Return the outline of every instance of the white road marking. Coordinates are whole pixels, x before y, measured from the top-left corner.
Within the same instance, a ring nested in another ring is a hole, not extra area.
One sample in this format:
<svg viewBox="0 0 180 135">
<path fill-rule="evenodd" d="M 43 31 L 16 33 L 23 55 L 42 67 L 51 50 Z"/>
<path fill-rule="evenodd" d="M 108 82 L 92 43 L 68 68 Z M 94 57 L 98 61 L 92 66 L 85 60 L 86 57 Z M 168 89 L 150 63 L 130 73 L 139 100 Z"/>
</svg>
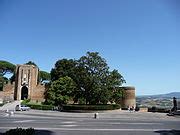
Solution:
<svg viewBox="0 0 180 135">
<path fill-rule="evenodd" d="M 66 127 L 74 127 L 78 125 L 61 125 L 59 126 Z"/>
<path fill-rule="evenodd" d="M 117 124 L 122 125 L 120 124 L 124 125 L 128 125 L 126 124 L 131 125 L 164 125 L 161 123 L 132 123 L 128 122 L 130 123 L 108 123 L 114 125 L 116 124 L 119 125 Z"/>
<path fill-rule="evenodd" d="M 61 123 L 68 124 L 72 124 L 77 122 L 73 121 L 65 121 L 67 122 L 63 122 Z"/>
<path fill-rule="evenodd" d="M 11 123 L 25 123 L 34 121 L 36 120 L 23 120 L 19 121 L 14 121 Z"/>
<path fill-rule="evenodd" d="M 43 130 L 48 130 L 52 131 L 53 130 L 60 131 L 58 130 L 63 131 L 61 130 L 68 131 L 133 131 L 131 132 L 136 131 L 143 131 L 152 132 L 161 130 L 166 131 L 173 130 L 171 129 L 136 129 L 138 128 L 132 129 L 127 129 L 129 128 L 125 129 L 110 129 L 106 128 L 108 129 L 102 128 L 104 129 L 98 128 L 100 129 L 96 129 L 92 128 L 94 129 L 84 128 L 52 128 L 54 127 L 50 128 L 46 127 L 46 128 L 37 127 L 34 129 Z M 7 129 L 5 130 L 9 129 L 13 129 L 18 127 L 0 127 L 0 129 Z M 28 127 L 20 127 L 23 128 L 30 128 Z"/>
</svg>

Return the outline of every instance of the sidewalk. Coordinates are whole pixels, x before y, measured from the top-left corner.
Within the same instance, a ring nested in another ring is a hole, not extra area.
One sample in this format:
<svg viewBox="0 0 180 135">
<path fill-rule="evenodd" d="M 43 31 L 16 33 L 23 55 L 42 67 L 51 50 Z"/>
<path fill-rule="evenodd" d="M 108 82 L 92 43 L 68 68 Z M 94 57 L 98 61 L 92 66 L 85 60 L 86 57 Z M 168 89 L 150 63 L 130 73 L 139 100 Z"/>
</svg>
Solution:
<svg viewBox="0 0 180 135">
<path fill-rule="evenodd" d="M 20 104 L 20 101 L 15 101 L 8 103 L 0 107 L 0 111 L 10 110 L 14 111 L 16 106 L 16 105 Z"/>
</svg>

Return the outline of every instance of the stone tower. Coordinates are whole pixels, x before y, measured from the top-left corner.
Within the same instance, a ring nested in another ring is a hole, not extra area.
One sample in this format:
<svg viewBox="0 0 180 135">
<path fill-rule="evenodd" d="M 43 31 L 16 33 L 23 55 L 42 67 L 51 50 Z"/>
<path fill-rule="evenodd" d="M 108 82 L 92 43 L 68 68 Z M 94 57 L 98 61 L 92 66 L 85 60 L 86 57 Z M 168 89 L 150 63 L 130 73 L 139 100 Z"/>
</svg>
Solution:
<svg viewBox="0 0 180 135">
<path fill-rule="evenodd" d="M 38 78 L 39 71 L 38 67 L 37 67 L 33 65 L 17 65 L 16 70 L 15 88 L 14 95 L 14 99 L 17 100 L 21 100 L 28 99 L 42 101 L 44 99 L 44 95 L 45 87 L 43 85 L 39 85 L 38 82 Z"/>
<path fill-rule="evenodd" d="M 122 87 L 123 91 L 122 104 L 122 106 L 126 108 L 134 106 L 135 108 L 136 104 L 135 89 L 135 87 L 131 87 L 127 86 L 126 87 Z"/>
<path fill-rule="evenodd" d="M 36 87 L 38 79 L 38 68 L 36 66 L 32 65 L 17 65 L 16 70 L 16 78 L 15 82 L 16 82 L 14 97 L 15 100 L 22 100 L 27 99 L 32 97 L 32 92 L 34 87 Z"/>
</svg>

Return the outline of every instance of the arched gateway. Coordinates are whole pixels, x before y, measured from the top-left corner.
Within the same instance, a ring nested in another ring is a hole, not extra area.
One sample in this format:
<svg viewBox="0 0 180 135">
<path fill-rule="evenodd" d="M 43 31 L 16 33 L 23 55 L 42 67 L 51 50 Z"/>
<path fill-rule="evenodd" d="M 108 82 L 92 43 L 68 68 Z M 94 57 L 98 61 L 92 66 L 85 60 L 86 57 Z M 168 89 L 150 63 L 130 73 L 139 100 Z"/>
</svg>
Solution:
<svg viewBox="0 0 180 135">
<path fill-rule="evenodd" d="M 21 89 L 21 100 L 28 99 L 28 88 L 25 86 L 24 85 Z"/>
</svg>

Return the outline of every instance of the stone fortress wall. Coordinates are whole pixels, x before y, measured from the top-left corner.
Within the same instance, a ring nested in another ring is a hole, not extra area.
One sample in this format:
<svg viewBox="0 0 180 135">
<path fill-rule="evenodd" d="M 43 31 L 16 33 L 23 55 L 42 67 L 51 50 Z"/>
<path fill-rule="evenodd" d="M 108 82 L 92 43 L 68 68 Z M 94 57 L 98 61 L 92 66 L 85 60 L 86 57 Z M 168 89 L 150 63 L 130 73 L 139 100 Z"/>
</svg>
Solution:
<svg viewBox="0 0 180 135">
<path fill-rule="evenodd" d="M 0 91 L 0 99 L 11 101 L 16 100 L 31 99 L 31 101 L 38 102 L 42 102 L 46 99 L 44 99 L 44 94 L 46 90 L 46 89 L 44 84 L 39 84 L 38 81 L 38 75 L 39 71 L 38 67 L 37 67 L 33 65 L 17 65 L 16 68 L 16 77 L 15 82 L 11 83 L 5 84 L 3 88 L 3 91 Z M 123 96 L 121 100 L 121 106 L 126 108 L 134 106 L 135 108 L 136 104 L 135 89 L 134 87 L 124 86 L 120 88 L 123 88 Z"/>
<path fill-rule="evenodd" d="M 33 93 L 32 92 L 31 101 L 38 102 L 42 102 L 46 99 L 44 99 L 45 85 L 43 84 L 38 84 L 35 89 Z"/>
<path fill-rule="evenodd" d="M 13 101 L 14 99 L 14 94 L 15 82 L 11 84 L 9 81 L 8 83 L 4 85 L 3 90 L 4 91 L 0 91 L 0 98 L 6 101 Z"/>
</svg>

